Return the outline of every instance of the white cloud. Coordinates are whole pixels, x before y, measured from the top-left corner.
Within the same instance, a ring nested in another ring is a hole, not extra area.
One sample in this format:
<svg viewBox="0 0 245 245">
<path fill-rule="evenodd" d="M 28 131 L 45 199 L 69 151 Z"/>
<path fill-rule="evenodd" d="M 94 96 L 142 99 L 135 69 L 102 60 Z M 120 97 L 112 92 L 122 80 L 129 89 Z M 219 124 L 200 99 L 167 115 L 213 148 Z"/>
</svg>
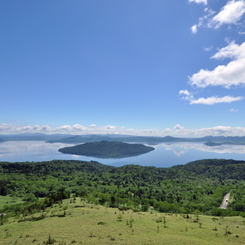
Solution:
<svg viewBox="0 0 245 245">
<path fill-rule="evenodd" d="M 245 42 L 239 46 L 232 41 L 228 46 L 221 49 L 213 56 L 210 58 L 217 59 L 222 59 L 227 58 L 234 59 L 226 65 L 218 65 L 215 69 L 211 71 L 202 69 L 197 73 L 191 76 L 189 79 L 190 84 L 199 87 L 204 88 L 208 86 L 222 86 L 228 89 L 233 86 L 244 85 L 245 83 Z"/>
<path fill-rule="evenodd" d="M 192 33 L 197 33 L 199 27 L 204 26 L 217 29 L 221 26 L 225 24 L 230 25 L 238 24 L 241 19 L 245 13 L 245 0 L 241 0 L 235 1 L 236 0 L 232 0 L 227 2 L 219 12 L 215 15 L 215 11 L 211 10 L 213 9 L 206 8 L 203 10 L 207 13 L 204 16 L 199 18 L 198 24 L 193 25 L 191 28 Z M 208 1 L 201 1 L 189 0 L 189 2 L 204 3 L 206 6 L 207 2 Z M 240 33 L 244 33 L 242 32 L 240 31 Z"/>
<path fill-rule="evenodd" d="M 211 135 L 214 136 L 245 136 L 245 127 L 240 127 L 218 126 L 210 128 L 188 129 L 178 124 L 171 128 L 166 128 L 162 130 L 152 129 L 137 130 L 135 129 L 116 126 L 111 126 L 97 127 L 91 128 L 90 126 L 86 127 L 79 124 L 72 125 L 66 125 L 58 127 L 52 127 L 48 125 L 38 125 L 32 126 L 24 125 L 0 124 L 0 134 L 27 133 L 47 133 L 45 134 L 60 133 L 81 135 L 88 134 L 123 134 L 141 136 L 162 136 L 162 137 L 170 135 L 176 137 L 199 137 Z"/>
<path fill-rule="evenodd" d="M 179 91 L 180 96 L 181 95 L 185 95 L 181 98 L 184 100 L 192 101 L 194 99 L 193 94 L 194 93 L 192 93 L 187 90 L 183 90 Z"/>
<path fill-rule="evenodd" d="M 191 32 L 195 34 L 196 33 L 197 33 L 199 27 L 206 25 L 207 25 L 207 22 L 209 22 L 210 17 L 216 13 L 211 9 L 207 8 L 205 8 L 204 11 L 206 14 L 202 17 L 199 18 L 198 24 L 193 25 L 190 29 L 191 29 Z"/>
<path fill-rule="evenodd" d="M 219 103 L 229 103 L 242 100 L 244 98 L 240 96 L 238 97 L 228 96 L 220 97 L 216 96 L 212 96 L 207 98 L 201 98 L 195 99 L 192 93 L 187 90 L 182 90 L 178 92 L 181 95 L 185 95 L 181 98 L 184 100 L 188 100 L 190 103 L 191 104 L 198 104 L 209 105 L 213 105 Z"/>
<path fill-rule="evenodd" d="M 197 25 L 193 25 L 191 28 L 191 32 L 195 34 L 196 32 L 197 34 Z"/>
<path fill-rule="evenodd" d="M 206 5 L 208 2 L 207 0 L 189 0 L 189 2 L 199 3 L 197 4 L 202 3 Z"/>
<path fill-rule="evenodd" d="M 222 48 L 211 57 L 211 59 L 221 60 L 228 59 L 227 63 L 216 66 L 213 70 L 201 69 L 196 73 L 189 77 L 189 84 L 198 88 L 205 88 L 209 86 L 221 86 L 227 89 L 234 87 L 240 87 L 245 85 L 245 42 L 239 45 L 232 41 L 226 38 L 228 45 Z M 240 21 L 245 13 L 245 0 L 228 0 L 226 3 L 218 13 L 209 8 L 205 8 L 204 10 L 206 14 L 200 18 L 198 24 L 192 26 L 191 29 L 192 33 L 197 33 L 198 29 L 203 26 L 215 28 L 216 29 L 225 24 L 231 25 L 236 24 Z M 219 103 L 229 103 L 242 100 L 244 98 L 240 96 L 237 97 L 229 96 L 220 97 L 218 96 L 213 96 L 206 98 L 200 97 L 202 98 L 195 99 L 192 93 L 186 90 L 181 90 L 178 94 L 183 95 L 182 99 L 190 102 L 190 104 L 196 104 L 213 105 Z M 204 3 L 204 1 L 189 0 L 189 2 Z M 212 45 L 208 48 L 204 48 L 205 51 L 210 51 L 213 47 Z M 239 35 L 244 33 L 240 30 Z M 231 110 L 231 112 L 235 112 L 235 110 Z M 204 4 L 207 4 L 206 0 Z"/>
<path fill-rule="evenodd" d="M 240 45 L 240 46 L 234 43 L 236 42 L 232 41 L 227 46 L 221 49 L 214 55 L 210 58 L 217 59 L 229 58 L 236 59 L 245 58 L 245 42 Z"/>
<path fill-rule="evenodd" d="M 233 0 L 231 0 L 223 7 L 221 11 L 210 20 L 209 27 L 219 28 L 221 25 L 226 24 L 236 24 L 241 18 L 245 12 L 245 1 L 241 0 L 237 1 Z"/>
<path fill-rule="evenodd" d="M 184 95 L 182 98 L 182 99 L 189 100 L 193 99 L 193 93 L 188 91 L 189 90 L 180 90 L 179 93 L 180 95 Z"/>
<path fill-rule="evenodd" d="M 181 130 L 185 128 L 183 127 L 179 124 L 175 125 L 174 128 L 176 130 Z"/>
<path fill-rule="evenodd" d="M 231 109 L 230 112 L 237 112 L 239 110 L 235 109 Z"/>
<path fill-rule="evenodd" d="M 194 137 L 213 136 L 244 136 L 245 134 L 245 127 L 238 127 L 222 126 L 218 126 L 209 128 L 189 129 L 179 126 L 181 127 L 181 131 L 179 128 L 176 130 L 172 130 L 172 135 L 176 136 L 189 137 Z"/>
<path fill-rule="evenodd" d="M 226 145 L 210 147 L 202 143 L 197 143 L 195 144 L 187 142 L 182 142 L 180 143 L 176 143 L 173 145 L 168 145 L 164 146 L 166 150 L 171 150 L 176 154 L 175 150 L 176 146 L 183 149 L 188 150 L 193 149 L 201 151 L 206 152 L 224 153 L 234 153 L 243 154 L 245 153 L 245 149 L 244 145 Z"/>
<path fill-rule="evenodd" d="M 188 90 L 182 90 L 178 92 L 180 93 L 178 94 L 183 94 L 189 97 L 191 94 Z"/>
<path fill-rule="evenodd" d="M 202 48 L 205 50 L 203 51 L 211 51 L 213 48 L 212 44 L 211 46 Z"/>
<path fill-rule="evenodd" d="M 242 100 L 244 98 L 242 97 L 237 97 L 227 96 L 221 97 L 213 96 L 211 97 L 205 98 L 201 98 L 194 100 L 194 99 L 190 101 L 190 104 L 196 104 L 213 105 L 219 103 L 229 103 Z"/>
</svg>

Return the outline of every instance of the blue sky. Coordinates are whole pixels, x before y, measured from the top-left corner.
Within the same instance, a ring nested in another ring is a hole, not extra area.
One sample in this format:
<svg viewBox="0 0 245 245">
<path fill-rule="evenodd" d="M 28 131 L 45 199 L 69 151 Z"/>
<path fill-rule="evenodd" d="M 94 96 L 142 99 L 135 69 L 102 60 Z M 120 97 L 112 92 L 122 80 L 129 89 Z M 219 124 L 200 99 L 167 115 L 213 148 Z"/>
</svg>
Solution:
<svg viewBox="0 0 245 245">
<path fill-rule="evenodd" d="M 216 0 L 174 0 L 170 1 L 156 0 L 68 0 L 44 0 L 40 1 L 22 0 L 0 1 L 0 86 L 0 134 L 33 132 L 42 133 L 67 133 L 76 134 L 99 133 L 114 133 L 140 135 L 198 137 L 206 135 L 245 135 L 244 91 L 245 73 L 245 1 L 241 0 L 224 1 Z"/>
</svg>

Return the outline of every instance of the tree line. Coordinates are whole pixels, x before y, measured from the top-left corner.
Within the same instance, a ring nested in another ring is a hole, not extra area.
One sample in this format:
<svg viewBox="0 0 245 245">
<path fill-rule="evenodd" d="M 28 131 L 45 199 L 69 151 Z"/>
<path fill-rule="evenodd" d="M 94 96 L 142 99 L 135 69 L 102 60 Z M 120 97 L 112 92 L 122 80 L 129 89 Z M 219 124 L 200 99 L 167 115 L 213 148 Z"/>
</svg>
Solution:
<svg viewBox="0 0 245 245">
<path fill-rule="evenodd" d="M 60 201 L 52 197 L 58 196 L 63 198 L 68 197 L 72 194 L 89 202 L 122 209 L 132 209 L 136 211 L 145 211 L 152 208 L 160 212 L 191 213 L 201 213 L 209 215 L 240 215 L 244 216 L 245 208 L 245 161 L 240 161 L 217 159 L 195 161 L 184 165 L 180 165 L 167 168 L 146 167 L 137 165 L 127 165 L 120 167 L 114 167 L 101 164 L 93 161 L 89 162 L 70 160 L 57 160 L 41 162 L 17 162 L 13 163 L 5 162 L 0 162 L 0 195 L 9 195 L 13 197 L 21 197 L 26 203 L 16 205 L 21 209 L 33 204 L 36 210 L 39 205 L 43 207 L 47 204 L 51 205 L 56 202 Z M 229 192 L 232 194 L 227 210 L 218 209 L 221 203 L 224 195 Z M 0 213 L 15 207 L 7 205 Z M 46 204 L 42 203 L 46 198 Z"/>
</svg>

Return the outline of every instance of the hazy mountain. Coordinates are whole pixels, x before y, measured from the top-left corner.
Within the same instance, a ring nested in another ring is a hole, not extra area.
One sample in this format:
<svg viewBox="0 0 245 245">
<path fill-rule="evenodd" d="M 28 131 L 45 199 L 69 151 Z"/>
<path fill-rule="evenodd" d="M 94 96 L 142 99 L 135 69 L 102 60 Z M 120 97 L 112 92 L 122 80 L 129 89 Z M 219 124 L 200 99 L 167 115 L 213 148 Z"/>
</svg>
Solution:
<svg viewBox="0 0 245 245">
<path fill-rule="evenodd" d="M 32 133 L 25 133 L 23 134 L 0 134 L 0 142 L 7 141 L 21 141 L 40 140 L 44 140 L 49 143 L 57 143 L 55 142 L 65 143 L 76 144 L 88 142 L 105 141 L 114 141 L 127 142 L 144 143 L 153 144 L 151 145 L 167 142 L 210 142 L 222 144 L 237 144 L 241 145 L 245 144 L 245 136 L 240 137 L 238 136 L 207 136 L 199 138 L 178 138 L 170 136 L 161 137 L 147 136 L 138 136 L 126 135 L 108 134 L 104 135 L 100 134 L 79 135 L 61 134 L 54 134 Z"/>
</svg>

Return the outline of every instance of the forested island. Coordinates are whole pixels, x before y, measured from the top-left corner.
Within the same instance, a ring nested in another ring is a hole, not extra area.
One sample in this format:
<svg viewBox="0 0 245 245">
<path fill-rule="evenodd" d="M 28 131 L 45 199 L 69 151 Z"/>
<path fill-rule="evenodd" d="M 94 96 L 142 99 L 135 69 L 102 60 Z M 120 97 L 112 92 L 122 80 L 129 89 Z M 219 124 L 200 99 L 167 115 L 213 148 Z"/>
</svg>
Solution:
<svg viewBox="0 0 245 245">
<path fill-rule="evenodd" d="M 205 143 L 204 144 L 204 145 L 212 147 L 213 146 L 221 146 L 222 144 L 221 143 L 217 143 L 210 141 Z"/>
<path fill-rule="evenodd" d="M 89 142 L 82 144 L 70 147 L 66 147 L 59 149 L 60 152 L 68 154 L 73 154 L 77 155 L 90 156 L 100 158 L 120 158 L 136 156 L 147 153 L 154 150 L 154 148 L 149 146 L 146 146 L 142 144 L 131 144 L 115 141 L 101 141 L 97 142 Z"/>
</svg>

